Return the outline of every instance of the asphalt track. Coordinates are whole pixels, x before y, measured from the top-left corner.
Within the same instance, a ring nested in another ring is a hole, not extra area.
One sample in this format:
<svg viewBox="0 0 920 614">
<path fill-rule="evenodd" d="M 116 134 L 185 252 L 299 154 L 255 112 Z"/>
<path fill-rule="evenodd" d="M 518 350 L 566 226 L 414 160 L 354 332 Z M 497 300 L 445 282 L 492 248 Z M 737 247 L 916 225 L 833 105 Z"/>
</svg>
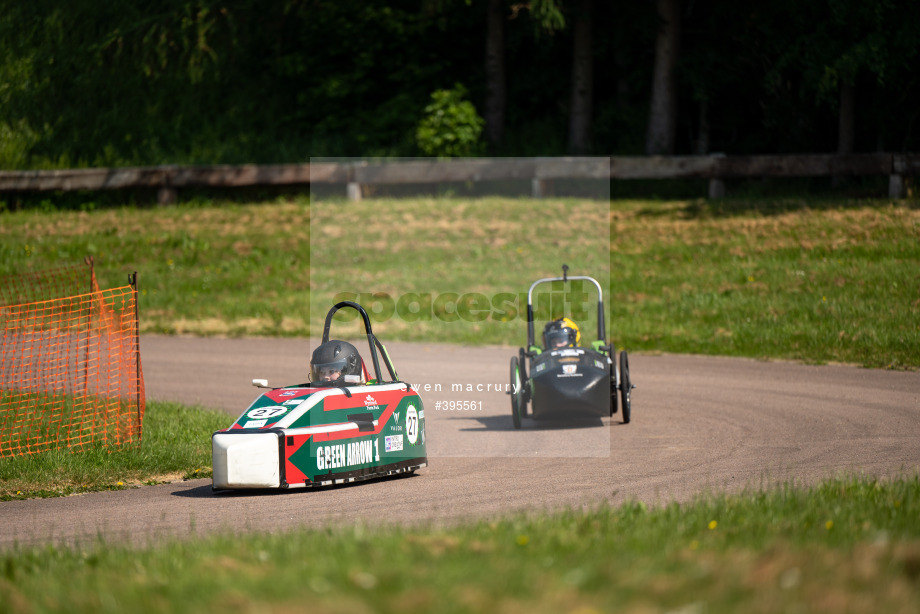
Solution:
<svg viewBox="0 0 920 614">
<path fill-rule="evenodd" d="M 503 515 L 518 510 L 538 510 L 640 500 L 652 505 L 687 500 L 704 491 L 731 492 L 789 480 L 803 485 L 842 474 L 915 475 L 920 469 L 920 372 L 899 372 L 697 356 L 630 354 L 630 370 L 634 384 L 632 424 L 621 425 L 618 413 L 612 420 L 562 429 L 545 428 L 526 419 L 523 430 L 513 430 L 508 396 L 496 388 L 508 381 L 508 363 L 516 348 L 387 344 L 401 378 L 420 387 L 426 410 L 429 466 L 413 476 L 310 491 L 213 493 L 209 480 L 195 480 L 53 499 L 0 502 L 0 546 L 87 543 L 100 538 L 146 546 L 165 538 L 228 532 L 278 532 L 296 528 L 360 523 L 431 523 L 438 525 Z M 179 401 L 224 410 L 230 424 L 259 393 L 249 383 L 260 376 L 277 385 L 304 382 L 310 341 L 291 339 L 216 339 L 152 336 L 140 340 L 148 399 Z M 449 402 L 475 404 L 475 410 L 445 410 Z"/>
</svg>

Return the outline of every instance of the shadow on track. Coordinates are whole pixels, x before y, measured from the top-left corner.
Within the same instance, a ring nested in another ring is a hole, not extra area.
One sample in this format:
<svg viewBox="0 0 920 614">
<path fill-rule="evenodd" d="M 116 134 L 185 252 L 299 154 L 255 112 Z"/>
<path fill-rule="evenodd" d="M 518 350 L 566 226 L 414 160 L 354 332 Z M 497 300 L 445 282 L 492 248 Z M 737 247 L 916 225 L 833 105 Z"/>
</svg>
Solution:
<svg viewBox="0 0 920 614">
<path fill-rule="evenodd" d="M 211 485 L 205 485 L 186 490 L 175 490 L 170 495 L 183 498 L 204 499 L 244 498 L 267 496 L 281 496 L 292 493 L 329 492 L 367 484 L 408 479 L 419 476 L 414 473 L 404 473 L 388 476 L 380 476 L 363 480 L 358 480 L 344 484 L 336 484 L 325 486 L 305 488 L 277 488 L 226 490 L 213 490 Z"/>
<path fill-rule="evenodd" d="M 574 420 L 545 420 L 537 421 L 525 417 L 522 430 L 564 430 L 594 428 L 605 426 L 603 419 L 593 418 Z M 493 431 L 515 431 L 512 420 L 510 416 L 485 416 L 465 418 L 480 423 L 479 426 L 460 428 L 460 432 Z M 616 420 L 610 426 L 622 424 Z"/>
</svg>

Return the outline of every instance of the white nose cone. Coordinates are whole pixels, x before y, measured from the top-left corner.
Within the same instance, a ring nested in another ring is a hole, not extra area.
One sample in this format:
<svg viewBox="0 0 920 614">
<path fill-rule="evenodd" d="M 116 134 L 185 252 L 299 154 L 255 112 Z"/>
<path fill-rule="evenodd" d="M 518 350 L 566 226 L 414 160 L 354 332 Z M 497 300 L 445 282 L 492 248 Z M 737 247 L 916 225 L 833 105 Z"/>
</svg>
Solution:
<svg viewBox="0 0 920 614">
<path fill-rule="evenodd" d="M 278 433 L 215 433 L 212 438 L 213 489 L 261 488 L 280 488 L 280 455 Z"/>
</svg>

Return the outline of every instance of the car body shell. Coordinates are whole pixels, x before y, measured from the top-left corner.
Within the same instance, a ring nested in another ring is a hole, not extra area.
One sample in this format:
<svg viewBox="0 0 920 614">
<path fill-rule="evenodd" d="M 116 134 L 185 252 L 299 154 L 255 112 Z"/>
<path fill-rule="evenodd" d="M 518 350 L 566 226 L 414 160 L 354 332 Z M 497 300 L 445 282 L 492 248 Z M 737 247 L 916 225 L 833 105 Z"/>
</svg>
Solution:
<svg viewBox="0 0 920 614">
<path fill-rule="evenodd" d="M 534 357 L 531 363 L 529 381 L 530 385 L 529 396 L 532 402 L 531 418 L 542 420 L 585 418 L 602 418 L 610 415 L 611 388 L 609 362 L 606 354 L 580 347 L 545 351 Z"/>
<path fill-rule="evenodd" d="M 345 388 L 298 386 L 272 389 L 256 399 L 230 427 L 212 434 L 213 489 L 282 488 L 322 486 L 414 471 L 427 465 L 424 408 L 420 397 L 409 385 L 402 382 L 355 386 Z"/>
<path fill-rule="evenodd" d="M 357 310 L 364 320 L 374 378 L 372 379 L 362 358 L 361 375 L 347 376 L 339 384 L 311 383 L 270 389 L 255 400 L 230 427 L 212 434 L 213 489 L 217 490 L 309 487 L 339 484 L 415 471 L 427 466 L 424 406 L 420 397 L 410 384 L 400 381 L 384 347 L 374 335 L 366 311 L 356 303 L 342 300 L 327 313 L 322 343 L 328 342 L 332 317 L 339 308 L 347 307 Z M 378 348 L 390 378 L 382 376 Z M 253 380 L 254 385 L 268 389 L 266 380 Z"/>
</svg>

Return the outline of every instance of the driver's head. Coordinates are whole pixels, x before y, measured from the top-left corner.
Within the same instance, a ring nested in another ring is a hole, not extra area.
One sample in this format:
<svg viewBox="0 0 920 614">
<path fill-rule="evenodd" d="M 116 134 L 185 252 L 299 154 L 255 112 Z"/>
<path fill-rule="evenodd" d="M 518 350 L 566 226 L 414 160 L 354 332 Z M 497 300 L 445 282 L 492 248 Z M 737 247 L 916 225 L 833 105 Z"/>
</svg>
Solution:
<svg viewBox="0 0 920 614">
<path fill-rule="evenodd" d="M 330 340 L 314 350 L 311 361 L 311 381 L 315 382 L 335 384 L 344 383 L 345 375 L 361 375 L 361 360 L 357 350 L 353 345 L 347 342 L 338 340 Z"/>
<path fill-rule="evenodd" d="M 545 327 L 543 333 L 544 347 L 548 349 L 557 349 L 567 347 L 577 347 L 580 340 L 580 332 L 577 325 L 570 319 L 564 317 L 548 323 Z"/>
<path fill-rule="evenodd" d="M 336 380 L 342 376 L 341 370 L 335 368 L 325 367 L 316 370 L 317 374 L 317 381 L 331 382 Z"/>
</svg>

